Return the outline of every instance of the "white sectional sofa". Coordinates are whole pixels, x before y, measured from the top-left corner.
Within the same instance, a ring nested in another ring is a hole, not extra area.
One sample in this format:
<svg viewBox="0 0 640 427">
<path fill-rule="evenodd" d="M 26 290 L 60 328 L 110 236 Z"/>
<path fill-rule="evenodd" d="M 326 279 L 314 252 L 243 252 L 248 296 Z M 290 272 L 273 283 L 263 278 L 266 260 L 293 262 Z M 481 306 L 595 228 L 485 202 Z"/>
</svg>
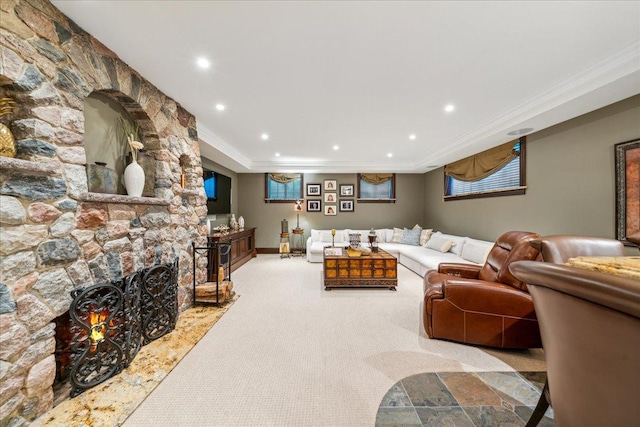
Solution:
<svg viewBox="0 0 640 427">
<path fill-rule="evenodd" d="M 445 234 L 439 232 L 433 233 L 427 229 L 422 235 L 422 242 L 399 243 L 397 236 L 400 231 L 415 230 L 415 226 L 413 229 L 380 229 L 375 230 L 379 247 L 397 258 L 399 263 L 421 276 L 431 269 L 437 269 L 439 264 L 445 262 L 463 263 L 479 265 L 483 265 L 490 250 L 495 242 L 473 239 L 468 237 Z M 324 248 L 332 244 L 331 230 L 317 230 L 311 229 L 311 234 L 306 243 L 306 254 L 308 262 L 322 262 Z M 368 235 L 371 230 L 346 230 L 336 230 L 335 241 L 335 246 L 344 247 L 349 246 L 349 233 L 360 233 L 362 245 L 368 246 Z M 394 230 L 397 234 L 394 240 Z M 453 243 L 451 247 L 446 247 Z"/>
</svg>

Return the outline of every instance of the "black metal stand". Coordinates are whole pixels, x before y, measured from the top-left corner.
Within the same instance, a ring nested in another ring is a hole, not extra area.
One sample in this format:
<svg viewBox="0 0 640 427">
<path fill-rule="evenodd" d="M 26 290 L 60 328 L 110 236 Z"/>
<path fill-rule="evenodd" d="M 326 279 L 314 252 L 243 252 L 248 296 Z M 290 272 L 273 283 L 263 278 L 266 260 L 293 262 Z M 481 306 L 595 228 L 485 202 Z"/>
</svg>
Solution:
<svg viewBox="0 0 640 427">
<path fill-rule="evenodd" d="M 202 254 L 206 254 L 207 258 L 210 263 L 212 259 L 218 259 L 219 261 L 218 267 L 222 267 L 224 272 L 224 277 L 220 278 L 218 273 L 216 270 L 216 300 L 215 305 L 219 305 L 219 288 L 220 282 L 227 280 L 231 281 L 231 259 L 230 255 L 231 247 L 231 243 L 221 242 L 210 244 L 206 246 L 196 247 L 195 242 L 192 242 L 192 248 L 193 286 L 192 290 L 193 294 L 193 303 L 195 307 L 197 303 L 196 296 L 196 253 Z M 226 263 L 221 261 L 226 258 Z"/>
<path fill-rule="evenodd" d="M 290 253 L 292 257 L 303 257 L 303 250 L 305 241 L 304 240 L 304 230 L 298 227 L 292 230 L 292 236 L 290 244 Z"/>
</svg>

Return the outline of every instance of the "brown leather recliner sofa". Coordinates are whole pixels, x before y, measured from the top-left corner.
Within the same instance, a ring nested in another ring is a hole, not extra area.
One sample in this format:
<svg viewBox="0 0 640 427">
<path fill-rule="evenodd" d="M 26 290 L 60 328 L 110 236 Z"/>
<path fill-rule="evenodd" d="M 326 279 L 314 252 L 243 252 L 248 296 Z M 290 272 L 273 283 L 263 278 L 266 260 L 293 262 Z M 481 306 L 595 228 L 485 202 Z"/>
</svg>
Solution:
<svg viewBox="0 0 640 427">
<path fill-rule="evenodd" d="M 499 237 L 490 252 L 484 266 L 447 263 L 440 264 L 438 270 L 431 270 L 424 275 L 424 325 L 429 337 L 479 345 L 504 348 L 534 348 L 541 347 L 540 333 L 532 299 L 527 290 L 526 285 L 510 273 L 509 266 L 512 262 L 523 260 L 536 260 L 540 252 L 528 243 L 540 237 L 537 233 L 523 231 L 510 231 Z"/>
</svg>

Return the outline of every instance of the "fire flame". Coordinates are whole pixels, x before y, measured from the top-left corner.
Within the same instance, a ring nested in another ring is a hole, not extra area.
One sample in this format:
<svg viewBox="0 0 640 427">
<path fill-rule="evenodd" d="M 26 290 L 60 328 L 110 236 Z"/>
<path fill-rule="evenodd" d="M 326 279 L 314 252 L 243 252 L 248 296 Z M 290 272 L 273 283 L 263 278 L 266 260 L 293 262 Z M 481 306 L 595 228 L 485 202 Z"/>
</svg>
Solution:
<svg viewBox="0 0 640 427">
<path fill-rule="evenodd" d="M 105 335 L 106 331 L 106 326 L 105 321 L 106 315 L 98 313 L 90 313 L 91 334 L 90 337 L 93 343 L 95 344 L 99 343 L 104 340 Z"/>
</svg>

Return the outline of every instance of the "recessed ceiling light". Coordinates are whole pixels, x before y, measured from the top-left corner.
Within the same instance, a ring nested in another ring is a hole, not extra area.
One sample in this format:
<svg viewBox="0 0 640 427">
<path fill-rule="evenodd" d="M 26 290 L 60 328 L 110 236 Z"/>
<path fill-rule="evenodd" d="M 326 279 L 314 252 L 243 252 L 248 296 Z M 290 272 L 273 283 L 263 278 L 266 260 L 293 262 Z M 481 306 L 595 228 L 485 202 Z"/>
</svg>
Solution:
<svg viewBox="0 0 640 427">
<path fill-rule="evenodd" d="M 393 157 L 393 154 L 392 153 L 388 153 L 387 156 L 389 158 Z"/>
<path fill-rule="evenodd" d="M 197 59 L 197 65 L 201 68 L 206 69 L 210 67 L 210 61 L 203 57 Z"/>
<path fill-rule="evenodd" d="M 267 133 L 263 133 L 262 135 L 261 133 L 261 139 L 263 140 L 267 140 L 269 139 L 269 135 Z"/>
<path fill-rule="evenodd" d="M 416 139 L 416 135 L 415 134 L 411 134 L 410 136 L 409 134 L 409 138 L 410 140 L 414 140 Z"/>
<path fill-rule="evenodd" d="M 531 132 L 535 129 L 531 128 L 523 128 L 521 129 L 515 130 L 508 133 L 508 135 L 515 136 L 526 134 Z"/>
<path fill-rule="evenodd" d="M 219 103 L 217 104 L 216 104 L 215 108 L 219 111 L 224 111 L 226 109 L 225 105 Z"/>
<path fill-rule="evenodd" d="M 333 150 L 337 151 L 338 149 L 339 151 L 339 146 L 338 145 L 334 145 L 333 148 Z"/>
<path fill-rule="evenodd" d="M 277 157 L 280 157 L 280 153 L 275 153 L 276 158 Z"/>
<path fill-rule="evenodd" d="M 444 107 L 445 112 L 453 112 L 455 110 L 455 106 L 451 104 L 449 104 Z"/>
</svg>

